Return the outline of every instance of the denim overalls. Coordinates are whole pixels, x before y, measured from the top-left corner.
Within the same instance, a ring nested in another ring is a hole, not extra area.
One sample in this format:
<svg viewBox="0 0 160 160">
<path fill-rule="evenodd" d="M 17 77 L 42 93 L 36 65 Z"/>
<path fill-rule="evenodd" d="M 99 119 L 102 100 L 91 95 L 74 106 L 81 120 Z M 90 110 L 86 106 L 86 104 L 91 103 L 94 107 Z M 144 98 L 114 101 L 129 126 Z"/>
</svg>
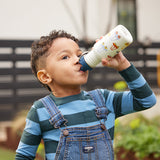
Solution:
<svg viewBox="0 0 160 160">
<path fill-rule="evenodd" d="M 97 90 L 90 91 L 89 94 L 92 98 L 94 101 L 96 105 L 95 112 L 98 119 L 100 119 L 100 124 L 92 126 L 86 127 L 73 127 L 67 128 L 66 123 L 68 122 L 67 121 L 63 116 L 56 106 L 53 100 L 48 96 L 45 97 L 41 99 L 41 100 L 48 111 L 51 117 L 49 121 L 55 128 L 59 128 L 61 131 L 60 141 L 59 142 L 56 153 L 55 160 L 114 160 L 113 148 L 111 138 L 104 124 L 104 123 L 107 118 L 108 111 L 103 99 L 101 91 L 97 89 Z M 65 129 L 61 130 L 60 127 L 63 123 L 66 126 Z"/>
</svg>

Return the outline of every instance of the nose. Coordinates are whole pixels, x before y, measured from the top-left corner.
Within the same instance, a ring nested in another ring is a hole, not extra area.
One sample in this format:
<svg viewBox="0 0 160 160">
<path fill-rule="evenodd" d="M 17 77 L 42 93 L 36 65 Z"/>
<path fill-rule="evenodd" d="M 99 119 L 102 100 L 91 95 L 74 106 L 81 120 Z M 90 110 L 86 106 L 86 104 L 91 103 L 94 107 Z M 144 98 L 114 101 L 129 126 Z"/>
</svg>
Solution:
<svg viewBox="0 0 160 160">
<path fill-rule="evenodd" d="M 74 60 L 75 64 L 80 64 L 79 61 L 80 59 L 77 55 Z"/>
</svg>

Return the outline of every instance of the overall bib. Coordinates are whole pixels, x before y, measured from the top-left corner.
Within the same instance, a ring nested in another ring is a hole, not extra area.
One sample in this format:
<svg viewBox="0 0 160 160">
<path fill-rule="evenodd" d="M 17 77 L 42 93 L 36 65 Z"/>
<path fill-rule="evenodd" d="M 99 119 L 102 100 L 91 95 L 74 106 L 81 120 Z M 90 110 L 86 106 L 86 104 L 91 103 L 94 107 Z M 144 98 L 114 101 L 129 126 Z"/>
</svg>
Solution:
<svg viewBox="0 0 160 160">
<path fill-rule="evenodd" d="M 57 149 L 56 153 L 55 160 L 114 160 L 114 156 L 112 143 L 111 138 L 104 124 L 104 123 L 107 118 L 108 111 L 103 99 L 102 94 L 100 90 L 94 90 L 89 92 L 89 94 L 92 98 L 94 101 L 96 105 L 95 112 L 98 119 L 100 119 L 100 124 L 92 126 L 86 127 L 73 127 L 67 128 L 66 123 L 68 122 L 67 121 L 63 116 L 56 106 L 53 100 L 48 96 L 45 97 L 41 99 L 42 102 L 48 111 L 51 117 L 49 121 L 55 128 L 59 128 L 61 131 L 60 140 Z M 60 127 L 63 123 L 66 126 L 65 129 L 61 130 Z"/>
</svg>

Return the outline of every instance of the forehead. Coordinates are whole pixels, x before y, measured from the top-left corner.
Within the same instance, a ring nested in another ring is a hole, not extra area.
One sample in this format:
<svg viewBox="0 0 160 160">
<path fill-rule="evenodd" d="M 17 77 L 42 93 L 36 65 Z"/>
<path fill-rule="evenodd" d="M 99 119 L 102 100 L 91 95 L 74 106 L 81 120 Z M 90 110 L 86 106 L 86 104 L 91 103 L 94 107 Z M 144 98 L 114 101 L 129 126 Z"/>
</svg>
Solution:
<svg viewBox="0 0 160 160">
<path fill-rule="evenodd" d="M 66 49 L 79 49 L 79 47 L 77 43 L 71 39 L 67 38 L 56 38 L 58 39 L 54 40 L 49 50 L 49 51 L 54 52 L 52 51 L 56 52 L 59 52 Z"/>
</svg>

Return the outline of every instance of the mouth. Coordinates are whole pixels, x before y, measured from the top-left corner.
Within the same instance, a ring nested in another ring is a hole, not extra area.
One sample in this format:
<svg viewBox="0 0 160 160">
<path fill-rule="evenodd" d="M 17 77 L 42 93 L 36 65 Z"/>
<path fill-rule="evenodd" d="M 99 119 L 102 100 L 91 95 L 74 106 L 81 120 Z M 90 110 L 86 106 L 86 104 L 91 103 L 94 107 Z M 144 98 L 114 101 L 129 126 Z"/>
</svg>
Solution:
<svg viewBox="0 0 160 160">
<path fill-rule="evenodd" d="M 80 73 L 85 73 L 86 71 L 79 70 Z"/>
<path fill-rule="evenodd" d="M 82 66 L 81 63 L 78 67 L 78 70 L 77 71 L 81 73 L 86 73 L 87 71 L 88 70 L 85 71 L 81 70 Z"/>
<path fill-rule="evenodd" d="M 82 71 L 81 68 L 83 66 L 80 66 L 78 71 L 83 73 L 87 71 Z"/>
</svg>

